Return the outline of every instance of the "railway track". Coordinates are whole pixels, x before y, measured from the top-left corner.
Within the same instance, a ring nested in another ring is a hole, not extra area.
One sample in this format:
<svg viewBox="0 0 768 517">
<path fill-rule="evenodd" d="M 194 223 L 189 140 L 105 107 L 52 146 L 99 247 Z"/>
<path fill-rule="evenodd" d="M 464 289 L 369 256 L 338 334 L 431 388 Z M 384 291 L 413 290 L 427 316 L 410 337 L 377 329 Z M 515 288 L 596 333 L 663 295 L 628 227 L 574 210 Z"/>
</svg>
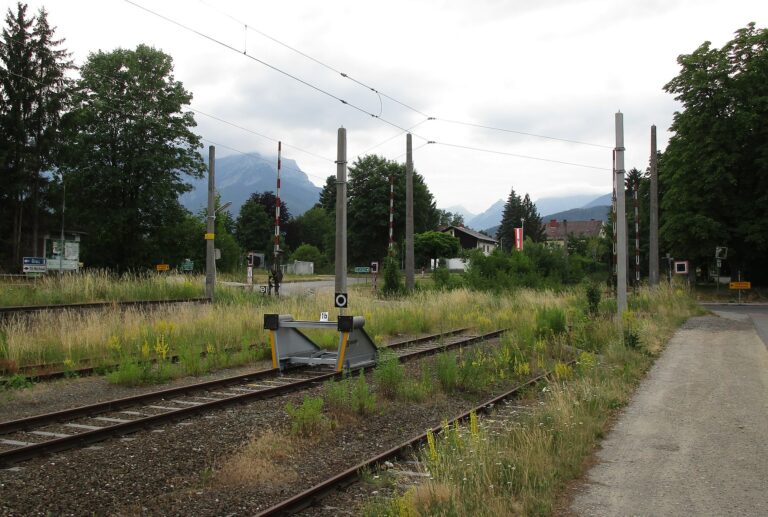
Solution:
<svg viewBox="0 0 768 517">
<path fill-rule="evenodd" d="M 66 368 L 63 363 L 40 364 L 23 366 L 13 371 L 4 370 L 0 367 L 0 375 L 21 374 L 35 382 L 47 381 L 69 377 L 79 377 L 92 375 L 98 372 L 114 370 L 120 367 L 119 363 L 101 364 L 95 360 L 85 360 L 80 362 L 88 364 L 93 362 L 94 366 L 84 366 L 76 368 Z M 442 333 L 425 336 L 419 338 L 391 343 L 386 346 L 393 350 L 403 346 L 408 346 L 420 340 L 427 341 L 468 331 L 468 328 L 461 328 Z M 168 359 L 171 363 L 179 362 L 179 356 L 171 355 Z M 222 353 L 238 352 L 241 348 L 223 349 Z M 207 355 L 207 351 L 200 351 L 200 357 L 204 359 Z M 252 344 L 250 348 L 256 348 L 259 344 Z M 4 381 L 0 379 L 0 387 Z"/>
<path fill-rule="evenodd" d="M 229 406 L 268 398 L 317 385 L 330 379 L 340 377 L 342 373 L 319 368 L 309 369 L 294 369 L 285 374 L 273 369 L 171 389 L 0 423 L 0 466 L 6 466 L 40 456 L 98 442 L 112 437 L 125 435 L 165 423 L 179 421 L 197 414 Z M 469 345 L 499 336 L 505 329 L 474 336 L 458 337 L 455 331 L 399 342 L 383 348 L 392 348 L 403 362 L 457 347 Z"/>
<path fill-rule="evenodd" d="M 373 469 L 387 462 L 395 462 L 406 457 L 410 452 L 427 443 L 427 436 L 430 432 L 434 435 L 440 434 L 443 430 L 443 425 L 439 425 L 384 452 L 368 459 L 328 479 L 257 514 L 258 517 L 294 514 L 313 506 L 324 497 L 334 491 L 346 487 L 359 480 L 360 472 L 366 469 Z M 458 416 L 448 422 L 449 427 L 456 422 L 463 423 L 469 421 L 471 413 L 486 416 L 493 413 L 495 417 L 495 425 L 516 413 L 517 408 L 507 403 L 524 389 L 540 382 L 552 376 L 553 372 L 549 371 L 530 379 L 506 392 L 493 398 Z M 574 365 L 577 360 L 573 359 L 566 364 Z"/>
<path fill-rule="evenodd" d="M 183 299 L 155 300 L 119 301 L 78 303 L 68 304 L 37 305 L 19 306 L 10 306 L 0 307 L 0 318 L 9 317 L 16 315 L 27 314 L 48 311 L 82 310 L 101 309 L 115 307 L 147 307 L 174 304 L 187 303 L 210 303 L 210 298 L 187 298 Z"/>
</svg>

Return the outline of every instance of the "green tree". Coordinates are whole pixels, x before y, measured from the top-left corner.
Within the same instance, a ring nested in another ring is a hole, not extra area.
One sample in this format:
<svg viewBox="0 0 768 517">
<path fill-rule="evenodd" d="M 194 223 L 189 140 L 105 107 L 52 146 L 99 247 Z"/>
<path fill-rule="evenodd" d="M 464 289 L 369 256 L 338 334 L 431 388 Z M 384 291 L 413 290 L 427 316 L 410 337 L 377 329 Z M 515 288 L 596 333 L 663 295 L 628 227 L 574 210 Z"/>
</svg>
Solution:
<svg viewBox="0 0 768 517">
<path fill-rule="evenodd" d="M 349 169 L 348 196 L 348 252 L 351 263 L 365 264 L 380 259 L 387 254 L 389 227 L 390 174 L 394 177 L 394 228 L 396 238 L 403 238 L 405 225 L 405 165 L 374 155 L 368 155 L 358 159 Z M 414 189 L 414 234 L 436 229 L 438 222 L 438 213 L 432 196 L 421 175 L 414 171 L 413 179 Z"/>
<path fill-rule="evenodd" d="M 291 259 L 295 261 L 300 261 L 313 262 L 315 265 L 315 271 L 326 269 L 328 265 L 325 257 L 317 247 L 310 244 L 303 244 L 298 246 L 291 256 Z"/>
<path fill-rule="evenodd" d="M 335 175 L 331 175 L 326 178 L 326 182 L 321 190 L 318 203 L 316 205 L 321 207 L 329 214 L 335 214 L 336 196 L 336 192 L 337 188 Z"/>
<path fill-rule="evenodd" d="M 72 68 L 68 52 L 60 48 L 63 41 L 54 38 L 55 29 L 49 25 L 46 12 L 42 7 L 34 17 L 28 17 L 26 4 L 18 3 L 15 11 L 7 10 L 0 48 L 0 172 L 4 186 L 0 193 L 0 234 L 11 237 L 10 246 L 2 248 L 12 249 L 11 256 L 0 256 L 0 260 L 18 267 L 22 250 L 22 236 L 31 225 L 31 253 L 37 253 L 39 218 L 40 208 L 49 206 L 47 195 L 49 180 L 42 172 L 55 168 L 57 151 L 60 142 L 59 133 L 60 118 L 70 92 L 70 82 L 65 76 L 67 70 Z"/>
<path fill-rule="evenodd" d="M 524 220 L 524 238 L 528 239 L 529 238 L 534 242 L 542 242 L 545 237 L 545 232 L 540 215 L 536 206 L 530 199 L 529 195 L 526 193 L 521 202 L 522 216 Z"/>
<path fill-rule="evenodd" d="M 335 236 L 335 226 L 334 222 L 324 208 L 317 205 L 292 221 L 293 235 L 288 236 L 289 240 L 292 244 L 292 247 L 297 247 L 302 244 L 310 244 L 317 248 L 322 252 L 333 246 L 333 240 Z"/>
<path fill-rule="evenodd" d="M 497 232 L 496 238 L 501 241 L 501 246 L 504 251 L 509 251 L 513 249 L 515 244 L 514 232 L 514 228 L 520 227 L 521 221 L 525 219 L 525 214 L 521 197 L 515 193 L 514 187 L 511 190 L 503 210 L 501 223 Z"/>
<path fill-rule="evenodd" d="M 80 224 L 89 234 L 84 246 L 84 259 L 88 264 L 120 269 L 148 267 L 152 257 L 162 253 L 159 237 L 166 227 L 182 223 L 184 212 L 179 210 L 178 195 L 190 189 L 183 176 L 201 177 L 205 168 L 199 152 L 200 138 L 190 130 L 196 125 L 192 113 L 181 109 L 192 97 L 174 77 L 171 57 L 151 47 L 140 45 L 134 50 L 121 49 L 90 54 L 82 69 L 74 100 L 74 110 L 67 116 L 66 137 L 68 144 L 66 158 L 68 217 Z"/>
<path fill-rule="evenodd" d="M 671 129 L 673 135 L 659 165 L 659 178 L 663 191 L 660 235 L 663 243 L 675 257 L 692 260 L 694 264 L 705 265 L 713 260 L 715 245 L 729 246 L 728 260 L 732 270 L 741 269 L 751 280 L 768 281 L 765 259 L 768 251 L 768 111 L 768 30 L 756 28 L 752 22 L 735 33 L 735 37 L 721 48 L 713 48 L 710 42 L 705 42 L 693 52 L 679 57 L 680 73 L 663 88 L 682 104 L 682 110 L 675 113 Z"/>
<path fill-rule="evenodd" d="M 435 231 L 428 231 L 414 235 L 414 249 L 419 265 L 429 264 L 433 260 L 444 258 L 450 258 L 458 256 L 461 250 L 460 240 L 446 233 Z"/>
<path fill-rule="evenodd" d="M 257 192 L 252 194 L 241 207 L 239 216 L 234 224 L 236 238 L 245 251 L 262 251 L 268 256 L 272 256 L 275 231 L 275 213 L 276 197 L 273 192 Z M 290 213 L 285 201 L 281 200 L 280 222 L 281 234 L 287 229 L 291 220 Z M 281 249 L 287 249 L 286 243 L 281 240 Z"/>
<path fill-rule="evenodd" d="M 442 209 L 438 209 L 438 227 L 451 226 L 463 227 L 465 223 L 463 215 L 457 213 L 453 213 Z"/>
</svg>

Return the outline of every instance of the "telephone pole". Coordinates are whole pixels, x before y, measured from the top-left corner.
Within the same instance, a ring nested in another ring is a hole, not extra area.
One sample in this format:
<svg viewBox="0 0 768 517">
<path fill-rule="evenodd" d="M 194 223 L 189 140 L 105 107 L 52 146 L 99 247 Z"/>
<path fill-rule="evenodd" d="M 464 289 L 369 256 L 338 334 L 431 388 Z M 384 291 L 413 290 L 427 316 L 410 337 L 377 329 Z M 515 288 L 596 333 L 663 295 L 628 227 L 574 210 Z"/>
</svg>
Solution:
<svg viewBox="0 0 768 517">
<path fill-rule="evenodd" d="M 615 223 L 616 231 L 617 289 L 617 312 L 619 319 L 627 308 L 627 230 L 624 176 L 624 148 L 623 114 L 619 111 L 615 116 L 616 143 L 615 152 L 615 178 L 616 200 L 616 218 Z"/>
<path fill-rule="evenodd" d="M 215 146 L 209 146 L 209 163 L 208 196 L 207 223 L 205 239 L 206 241 L 206 269 L 205 296 L 213 302 L 214 296 L 216 270 L 215 269 L 215 244 L 214 240 L 215 232 Z"/>
<path fill-rule="evenodd" d="M 650 233 L 649 266 L 649 285 L 654 286 L 659 285 L 659 255 L 658 232 L 658 185 L 657 152 L 656 125 L 651 125 L 651 146 L 650 169 Z"/>
<path fill-rule="evenodd" d="M 409 291 L 413 290 L 415 285 L 414 276 L 415 263 L 414 258 L 414 218 L 413 195 L 413 172 L 412 149 L 412 135 L 408 132 L 407 137 L 406 178 L 406 232 L 405 239 L 406 243 L 405 260 L 405 273 L 406 289 Z"/>
</svg>

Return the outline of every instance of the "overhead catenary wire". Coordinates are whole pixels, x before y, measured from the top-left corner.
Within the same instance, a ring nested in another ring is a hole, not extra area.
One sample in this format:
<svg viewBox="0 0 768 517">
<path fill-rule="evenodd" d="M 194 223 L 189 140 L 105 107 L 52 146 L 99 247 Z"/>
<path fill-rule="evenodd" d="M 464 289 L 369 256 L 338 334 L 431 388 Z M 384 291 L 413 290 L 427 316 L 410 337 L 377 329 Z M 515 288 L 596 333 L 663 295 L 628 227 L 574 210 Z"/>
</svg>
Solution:
<svg viewBox="0 0 768 517">
<path fill-rule="evenodd" d="M 291 51 L 296 53 L 313 62 L 337 74 L 414 112 L 423 116 L 428 120 L 432 120 L 459 125 L 516 134 L 538 138 L 565 142 L 575 144 L 608 149 L 613 149 L 612 146 L 540 134 L 518 130 L 485 125 L 471 122 L 433 116 L 391 96 L 372 86 L 361 81 L 331 65 L 268 34 L 252 26 L 204 0 L 197 0 L 202 4 L 220 13 L 236 23 L 244 26 L 246 31 L 250 30 Z"/>
<path fill-rule="evenodd" d="M 141 5 L 131 0 L 124 0 L 125 2 L 181 28 L 199 36 L 238 54 L 242 55 L 272 70 L 298 82 L 351 108 L 403 131 L 408 130 L 398 124 L 373 113 L 326 90 L 314 84 L 246 52 L 241 52 L 236 48 L 220 40 L 162 14 Z M 424 140 L 428 140 L 424 137 L 414 135 Z"/>
</svg>

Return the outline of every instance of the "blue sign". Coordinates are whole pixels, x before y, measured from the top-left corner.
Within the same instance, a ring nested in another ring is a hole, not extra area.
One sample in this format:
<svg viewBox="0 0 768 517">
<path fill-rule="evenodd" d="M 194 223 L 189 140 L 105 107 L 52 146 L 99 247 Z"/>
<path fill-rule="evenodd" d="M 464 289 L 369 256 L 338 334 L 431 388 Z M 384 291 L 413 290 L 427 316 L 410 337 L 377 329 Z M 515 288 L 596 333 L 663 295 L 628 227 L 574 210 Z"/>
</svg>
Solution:
<svg viewBox="0 0 768 517">
<path fill-rule="evenodd" d="M 23 257 L 23 266 L 46 266 L 46 259 L 43 257 Z"/>
</svg>

